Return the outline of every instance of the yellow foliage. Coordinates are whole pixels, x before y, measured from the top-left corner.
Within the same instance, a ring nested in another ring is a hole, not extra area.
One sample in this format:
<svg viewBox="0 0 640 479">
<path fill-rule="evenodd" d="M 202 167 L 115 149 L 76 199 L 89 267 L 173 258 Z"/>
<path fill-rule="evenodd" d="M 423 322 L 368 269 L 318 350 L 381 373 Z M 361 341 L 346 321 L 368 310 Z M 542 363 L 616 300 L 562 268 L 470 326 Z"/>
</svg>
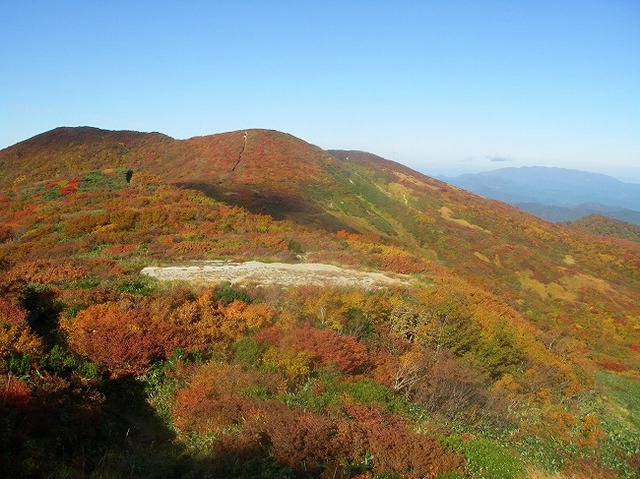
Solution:
<svg viewBox="0 0 640 479">
<path fill-rule="evenodd" d="M 189 301 L 190 302 L 186 302 L 179 307 L 173 315 L 173 319 L 179 324 L 184 325 L 189 325 L 194 324 L 198 322 L 200 318 L 200 309 L 197 304 L 197 303 Z"/>
<path fill-rule="evenodd" d="M 0 359 L 8 358 L 12 354 L 28 354 L 35 358 L 41 355 L 42 351 L 42 345 L 40 339 L 32 333 L 26 325 L 22 326 L 16 326 L 12 325 L 7 328 L 0 326 Z"/>
<path fill-rule="evenodd" d="M 304 351 L 296 351 L 292 349 L 280 349 L 276 347 L 271 347 L 265 353 L 262 360 L 265 366 L 281 371 L 290 385 L 295 385 L 299 384 L 311 374 L 310 360 L 310 356 L 308 352 Z"/>
<path fill-rule="evenodd" d="M 286 311 L 280 311 L 277 317 L 277 322 L 278 328 L 284 331 L 288 331 L 292 329 L 296 326 L 298 322 L 298 318 L 293 312 L 284 310 Z"/>
<path fill-rule="evenodd" d="M 492 234 L 491 231 L 485 229 L 479 226 L 480 225 L 473 224 L 463 219 L 453 217 L 454 213 L 449 207 L 444 206 L 439 209 L 439 211 L 443 219 L 447 221 L 452 222 L 464 227 L 471 229 L 479 230 L 484 232 L 488 234 Z"/>
<path fill-rule="evenodd" d="M 553 238 L 553 234 L 536 225 L 532 225 L 523 231 L 528 235 L 536 237 L 545 241 L 549 241 Z"/>
<path fill-rule="evenodd" d="M 516 273 L 523 288 L 527 289 L 536 293 L 543 299 L 559 299 L 574 303 L 578 298 L 577 293 L 556 282 L 546 283 L 546 284 L 533 278 L 533 273 L 530 271 L 520 272 Z"/>
<path fill-rule="evenodd" d="M 245 321 L 247 327 L 251 330 L 259 329 L 272 324 L 275 317 L 275 312 L 272 307 L 267 304 L 264 303 L 260 304 L 249 304 L 242 313 L 243 320 Z"/>
<path fill-rule="evenodd" d="M 21 175 L 14 179 L 13 184 L 14 186 L 19 184 L 23 182 L 27 178 L 26 175 Z"/>
<path fill-rule="evenodd" d="M 623 259 L 607 253 L 597 253 L 596 256 L 602 263 L 613 265 L 617 267 L 622 267 L 624 264 Z"/>
<path fill-rule="evenodd" d="M 598 417 L 592 414 L 590 414 L 581 418 L 580 429 L 580 434 L 578 437 L 578 443 L 585 447 L 592 448 L 596 448 L 601 440 L 607 437 L 600 427 L 600 421 Z"/>
</svg>

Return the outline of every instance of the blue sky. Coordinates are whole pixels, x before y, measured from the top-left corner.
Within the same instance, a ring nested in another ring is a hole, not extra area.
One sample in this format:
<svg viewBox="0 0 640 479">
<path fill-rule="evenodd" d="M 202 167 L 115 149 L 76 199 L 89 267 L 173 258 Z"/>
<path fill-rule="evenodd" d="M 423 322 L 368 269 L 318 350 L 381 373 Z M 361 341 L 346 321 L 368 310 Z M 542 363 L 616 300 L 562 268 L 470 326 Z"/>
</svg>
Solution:
<svg viewBox="0 0 640 479">
<path fill-rule="evenodd" d="M 55 127 L 89 125 L 103 128 L 162 132 L 179 139 L 239 129 L 268 128 L 287 132 L 324 148 L 362 149 L 404 163 L 429 175 L 452 174 L 511 166 L 538 165 L 566 167 L 599 172 L 640 183 L 640 4 L 639 0 L 564 1 L 474 0 L 410 1 L 160 1 L 56 1 L 0 0 L 0 149 Z"/>
</svg>

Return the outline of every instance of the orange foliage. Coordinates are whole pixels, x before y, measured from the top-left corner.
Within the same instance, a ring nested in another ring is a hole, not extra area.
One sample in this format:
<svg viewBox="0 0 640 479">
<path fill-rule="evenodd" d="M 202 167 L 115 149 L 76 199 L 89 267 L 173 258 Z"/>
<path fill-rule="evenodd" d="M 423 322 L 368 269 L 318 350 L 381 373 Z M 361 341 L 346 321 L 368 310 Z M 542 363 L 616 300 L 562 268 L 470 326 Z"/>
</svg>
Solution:
<svg viewBox="0 0 640 479">
<path fill-rule="evenodd" d="M 250 407 L 250 401 L 242 397 L 242 393 L 252 388 L 272 393 L 282 390 L 284 386 L 281 380 L 276 376 L 270 374 L 266 375 L 251 371 L 246 371 L 239 367 L 217 362 L 211 362 L 197 369 L 187 386 L 179 390 L 174 403 L 173 414 L 176 426 L 185 433 L 197 432 L 218 431 L 230 425 L 239 423 L 244 414 Z"/>
<path fill-rule="evenodd" d="M 0 414 L 4 415 L 13 412 L 17 412 L 21 414 L 26 414 L 30 412 L 32 404 L 31 391 L 28 385 L 23 381 L 11 375 L 3 375 L 0 375 Z"/>
<path fill-rule="evenodd" d="M 22 262 L 13 268 L 13 273 L 21 277 L 26 281 L 30 281 L 40 283 L 44 283 L 68 281 L 81 279 L 85 276 L 85 272 L 80 268 L 74 265 L 69 261 L 40 260 L 38 261 L 32 261 Z"/>
<path fill-rule="evenodd" d="M 600 441 L 607 437 L 600 427 L 600 419 L 592 413 L 581 418 L 579 428 L 579 434 L 577 438 L 578 444 L 584 447 L 594 449 L 598 446 Z"/>
<path fill-rule="evenodd" d="M 162 358 L 176 346 L 175 331 L 170 324 L 154 322 L 148 309 L 123 309 L 116 303 L 105 303 L 92 306 L 78 313 L 74 319 L 66 321 L 62 326 L 67 330 L 71 347 L 102 367 L 113 378 L 131 375 L 138 375 L 146 372 L 153 360 Z"/>
<path fill-rule="evenodd" d="M 108 223 L 108 215 L 105 213 L 92 214 L 86 213 L 81 213 L 69 219 L 65 222 L 63 229 L 64 234 L 70 237 L 77 237 L 91 233 L 97 228 Z"/>
<path fill-rule="evenodd" d="M 0 369 L 4 369 L 2 362 L 7 360 L 13 354 L 30 355 L 32 359 L 37 359 L 42 353 L 42 345 L 40 340 L 31 330 L 26 320 L 26 311 L 13 305 L 3 298 L 0 298 Z"/>
<path fill-rule="evenodd" d="M 227 305 L 215 299 L 215 291 L 206 289 L 193 300 L 186 301 L 176 307 L 170 316 L 171 320 L 180 330 L 184 331 L 182 347 L 190 351 L 203 350 L 215 343 L 222 340 L 233 340 L 238 339 L 251 331 L 256 330 L 272 323 L 275 317 L 275 313 L 271 306 L 264 304 L 247 304 L 236 299 Z"/>
<path fill-rule="evenodd" d="M 362 374 L 370 368 L 372 363 L 366 347 L 351 336 L 340 336 L 334 331 L 330 329 L 319 329 L 311 327 L 302 327 L 285 332 L 274 330 L 266 331 L 258 336 L 261 340 L 270 342 L 284 350 L 289 350 L 306 353 L 311 366 L 323 366 L 334 365 L 342 372 L 346 374 Z"/>
</svg>

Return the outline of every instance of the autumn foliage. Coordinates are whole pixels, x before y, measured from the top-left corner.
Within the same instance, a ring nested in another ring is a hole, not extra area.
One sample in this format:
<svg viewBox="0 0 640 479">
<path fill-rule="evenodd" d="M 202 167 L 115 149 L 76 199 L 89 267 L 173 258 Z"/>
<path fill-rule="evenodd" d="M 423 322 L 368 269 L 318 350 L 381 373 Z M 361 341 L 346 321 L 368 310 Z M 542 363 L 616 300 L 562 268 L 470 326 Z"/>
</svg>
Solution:
<svg viewBox="0 0 640 479">
<path fill-rule="evenodd" d="M 260 333 L 259 338 L 278 346 L 283 349 L 291 349 L 298 352 L 305 352 L 312 367 L 327 366 L 333 365 L 345 374 L 363 374 L 371 365 L 369 354 L 365 346 L 357 341 L 353 336 L 339 336 L 335 331 L 328 329 L 319 329 L 311 327 L 303 327 L 289 331 L 269 330 Z"/>
<path fill-rule="evenodd" d="M 463 466 L 463 459 L 457 454 L 445 451 L 434 438 L 424 433 L 410 432 L 408 422 L 379 408 L 350 404 L 330 415 L 291 408 L 274 399 L 257 399 L 250 394 L 259 389 L 262 395 L 278 393 L 277 383 L 268 377 L 245 372 L 237 367 L 211 362 L 197 371 L 187 387 L 178 391 L 174 411 L 177 425 L 183 433 L 214 432 L 221 434 L 221 439 L 213 447 L 212 452 L 223 460 L 231 462 L 242 459 L 247 454 L 257 456 L 269 452 L 277 462 L 300 474 L 318 474 L 326 468 L 347 471 L 349 464 L 370 461 L 373 472 L 413 473 L 420 477 L 437 478 L 440 474 L 456 470 Z M 239 426 L 240 430 L 229 429 L 230 426 Z"/>
<path fill-rule="evenodd" d="M 4 415 L 14 413 L 27 414 L 30 412 L 32 403 L 31 391 L 27 384 L 18 378 L 8 375 L 0 375 L 0 412 Z"/>
<path fill-rule="evenodd" d="M 149 310 L 136 308 L 124 309 L 116 303 L 105 303 L 92 306 L 78 313 L 75 318 L 67 323 L 65 327 L 68 331 L 70 344 L 73 349 L 99 365 L 113 378 L 142 373 L 148 369 L 152 361 L 164 357 L 167 345 L 171 344 L 171 329 L 168 325 L 152 321 Z"/>
<path fill-rule="evenodd" d="M 42 353 L 42 345 L 41 341 L 32 331 L 26 320 L 27 316 L 27 312 L 4 299 L 0 297 L 0 371 L 6 370 L 8 361 L 14 355 L 26 356 L 36 360 Z"/>
<path fill-rule="evenodd" d="M 507 477 L 474 459 L 491 460 L 491 449 L 506 449 L 517 464 L 556 471 L 538 476 L 634 478 L 637 468 L 640 337 L 640 252 L 635 229 L 592 217 L 573 227 L 543 222 L 506 205 L 475 196 L 364 152 L 327 152 L 288 135 L 266 130 L 248 130 L 181 141 L 161 135 L 62 127 L 0 152 L 0 470 L 13 477 L 392 477 L 418 478 Z M 189 265 L 219 259 L 231 261 L 321 262 L 386 273 L 402 281 L 399 286 L 344 287 L 175 283 L 154 280 L 139 272 L 148 265 Z"/>
</svg>

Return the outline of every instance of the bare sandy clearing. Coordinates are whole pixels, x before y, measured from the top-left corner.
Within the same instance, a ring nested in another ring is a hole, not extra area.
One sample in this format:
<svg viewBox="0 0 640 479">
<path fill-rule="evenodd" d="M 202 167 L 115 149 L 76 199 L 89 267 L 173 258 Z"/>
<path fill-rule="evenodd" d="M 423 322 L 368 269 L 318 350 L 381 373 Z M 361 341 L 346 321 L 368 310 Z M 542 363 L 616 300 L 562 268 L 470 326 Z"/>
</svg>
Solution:
<svg viewBox="0 0 640 479">
<path fill-rule="evenodd" d="M 180 280 L 204 282 L 254 283 L 266 285 L 278 285 L 293 286 L 306 285 L 329 286 L 345 286 L 368 289 L 372 289 L 388 286 L 399 286 L 409 284 L 405 281 L 381 273 L 356 271 L 326 264 L 314 263 L 291 264 L 285 263 L 264 263 L 256 261 L 237 263 L 222 261 L 203 261 L 184 266 L 154 267 L 144 267 L 140 273 L 162 280 Z"/>
</svg>

